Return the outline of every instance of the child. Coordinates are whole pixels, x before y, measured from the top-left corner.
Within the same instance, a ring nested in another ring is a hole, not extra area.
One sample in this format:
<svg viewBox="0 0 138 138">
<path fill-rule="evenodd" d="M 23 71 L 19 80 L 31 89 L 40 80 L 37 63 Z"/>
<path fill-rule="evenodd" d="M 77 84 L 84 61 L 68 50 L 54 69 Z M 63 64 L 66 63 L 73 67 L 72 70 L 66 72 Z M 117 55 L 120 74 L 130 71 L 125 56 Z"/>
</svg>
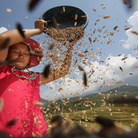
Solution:
<svg viewBox="0 0 138 138">
<path fill-rule="evenodd" d="M 68 73 L 68 70 L 70 66 L 72 54 L 72 46 L 69 46 L 66 57 L 65 56 L 64 62 L 60 69 L 50 71 L 48 78 L 44 76 L 43 73 L 33 72 L 24 72 L 24 70 L 34 66 L 38 65 L 41 60 L 41 56 L 29 54 L 31 50 L 36 51 L 41 50 L 40 44 L 34 40 L 29 38 L 40 34 L 43 32 L 46 21 L 40 19 L 35 22 L 35 29 L 24 29 L 25 40 L 22 36 L 17 29 L 10 30 L 0 34 L 0 64 L 1 62 L 0 71 L 0 98 L 4 103 L 2 110 L 0 112 L 0 131 L 6 131 L 9 137 L 27 137 L 31 136 L 35 137 L 40 137 L 47 133 L 47 127 L 41 108 L 38 103 L 40 102 L 40 96 L 39 94 L 40 90 L 39 88 L 41 84 L 44 84 L 64 76 Z M 9 40 L 7 45 L 2 49 L 3 45 L 6 40 Z M 7 61 L 15 61 L 10 64 L 3 64 Z"/>
</svg>

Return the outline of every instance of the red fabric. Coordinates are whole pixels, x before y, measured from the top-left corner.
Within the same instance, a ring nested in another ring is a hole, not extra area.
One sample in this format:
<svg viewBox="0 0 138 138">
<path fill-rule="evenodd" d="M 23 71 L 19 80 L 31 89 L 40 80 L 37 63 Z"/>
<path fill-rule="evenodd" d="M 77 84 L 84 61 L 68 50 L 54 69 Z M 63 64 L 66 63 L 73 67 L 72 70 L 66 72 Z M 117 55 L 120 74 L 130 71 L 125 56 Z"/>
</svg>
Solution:
<svg viewBox="0 0 138 138">
<path fill-rule="evenodd" d="M 30 39 L 25 39 L 24 42 L 27 46 L 29 46 L 30 49 L 34 51 L 37 51 L 42 49 L 42 48 L 38 42 L 34 40 L 29 38 Z M 30 60 L 30 66 L 27 68 L 30 68 L 38 65 L 40 62 L 42 58 L 42 57 L 34 55 L 31 54 L 30 57 L 31 55 Z"/>
<path fill-rule="evenodd" d="M 14 67 L 6 65 L 4 65 L 0 67 L 0 98 L 3 98 L 4 102 L 4 106 L 2 110 L 1 112 L 0 110 L 0 130 L 3 130 L 7 132 L 14 137 L 24 137 L 36 135 L 37 137 L 40 133 L 42 135 L 47 132 L 47 127 L 45 119 L 44 119 L 42 111 L 40 106 L 36 105 L 35 106 L 35 101 L 40 101 L 40 94 L 39 96 L 40 88 L 39 90 L 40 84 L 40 75 L 38 72 L 36 78 L 32 80 L 28 80 L 24 78 L 20 78 L 14 75 L 11 70 Z M 28 77 L 28 74 L 25 72 L 17 70 L 15 73 L 20 76 L 24 76 Z M 5 125 L 12 119 L 15 120 L 15 124 L 10 126 Z"/>
</svg>

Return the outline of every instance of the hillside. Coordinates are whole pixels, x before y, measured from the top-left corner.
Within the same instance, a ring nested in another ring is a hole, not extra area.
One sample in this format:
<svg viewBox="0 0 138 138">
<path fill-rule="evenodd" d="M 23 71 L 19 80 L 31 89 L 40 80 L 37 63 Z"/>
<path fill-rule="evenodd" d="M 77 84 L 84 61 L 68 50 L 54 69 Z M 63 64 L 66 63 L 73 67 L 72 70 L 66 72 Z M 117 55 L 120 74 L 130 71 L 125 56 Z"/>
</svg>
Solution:
<svg viewBox="0 0 138 138">
<path fill-rule="evenodd" d="M 138 86 L 127 85 L 123 85 L 125 86 L 122 86 L 109 90 L 105 92 L 100 92 L 103 94 L 111 93 L 109 94 L 114 95 L 116 92 L 116 95 L 121 95 L 125 94 L 130 95 L 135 95 L 136 94 L 137 96 L 138 92 Z M 97 95 L 97 93 L 95 94 L 89 94 L 83 97 L 90 97 L 88 98 L 95 96 L 93 95 Z"/>
<path fill-rule="evenodd" d="M 43 107 L 48 107 L 49 103 L 48 100 L 46 100 L 42 98 L 40 98 L 40 101 L 44 104 Z"/>
<path fill-rule="evenodd" d="M 126 85 L 122 86 L 121 86 L 110 90 L 105 92 L 101 92 L 101 96 L 102 95 L 109 93 L 110 93 L 111 96 L 116 95 L 125 95 L 123 94 L 132 95 L 138 95 L 138 86 Z M 81 96 L 81 98 L 85 99 L 89 99 L 93 98 L 91 99 L 101 97 L 99 93 L 98 92 L 96 93 L 89 94 L 87 95 Z M 73 98 L 68 98 L 72 101 L 74 101 L 76 99 L 80 99 L 80 97 L 71 97 Z M 66 97 L 65 99 L 56 100 L 58 101 L 56 102 L 68 99 Z"/>
<path fill-rule="evenodd" d="M 106 92 L 100 93 L 91 94 L 81 97 L 77 97 L 61 99 L 51 103 L 50 102 L 48 107 L 51 109 L 49 110 L 54 110 L 54 112 L 58 112 L 60 108 L 60 112 L 64 109 L 65 112 L 70 112 L 70 110 L 74 111 L 85 110 L 90 109 L 88 108 L 95 106 L 93 107 L 98 107 L 102 105 L 107 99 L 114 98 L 117 96 L 124 95 L 132 96 L 134 95 L 138 95 L 138 88 L 137 86 L 125 85 L 126 86 L 121 86 L 110 90 Z"/>
<path fill-rule="evenodd" d="M 119 91 L 130 92 L 138 91 L 138 86 L 127 85 L 123 85 L 125 86 L 122 86 L 115 88 L 111 90 L 110 91 L 117 91 L 115 90 Z M 109 92 L 109 91 L 108 91 L 108 92 Z"/>
<path fill-rule="evenodd" d="M 75 124 L 76 122 L 84 127 L 89 130 L 92 126 L 97 127 L 98 127 L 95 121 L 94 120 L 97 115 L 100 116 L 104 116 L 113 120 L 119 123 L 132 127 L 133 121 L 132 119 L 138 116 L 138 103 L 136 104 L 131 103 L 127 104 L 113 104 L 106 101 L 107 99 L 116 98 L 116 96 L 123 95 L 138 95 L 138 87 L 136 86 L 124 85 L 126 86 L 121 86 L 110 90 L 106 92 L 100 93 L 90 94 L 83 97 L 81 97 L 67 98 L 58 100 L 55 102 L 50 103 L 47 108 L 44 109 L 44 115 L 47 120 L 49 119 L 50 120 L 53 115 L 61 114 L 62 116 L 70 118 Z"/>
</svg>

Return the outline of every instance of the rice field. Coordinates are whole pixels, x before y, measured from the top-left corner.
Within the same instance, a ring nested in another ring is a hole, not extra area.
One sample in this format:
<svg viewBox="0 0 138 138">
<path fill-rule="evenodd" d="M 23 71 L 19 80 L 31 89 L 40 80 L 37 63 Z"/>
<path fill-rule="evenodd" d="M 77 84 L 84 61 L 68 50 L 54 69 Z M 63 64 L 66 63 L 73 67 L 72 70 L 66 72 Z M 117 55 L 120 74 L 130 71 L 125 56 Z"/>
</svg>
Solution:
<svg viewBox="0 0 138 138">
<path fill-rule="evenodd" d="M 85 127 L 85 128 L 90 129 L 92 127 L 99 127 L 97 123 L 95 121 L 95 117 L 98 116 L 103 116 L 108 118 L 114 120 L 116 124 L 118 124 L 123 125 L 127 127 L 134 128 L 138 126 L 138 123 L 135 121 L 138 120 L 138 105 L 129 106 L 119 105 L 117 106 L 110 106 L 98 107 L 92 108 L 88 110 L 77 111 L 72 113 L 68 113 L 68 115 L 73 121 L 78 123 Z"/>
<path fill-rule="evenodd" d="M 59 114 L 63 116 L 65 120 L 66 119 L 70 119 L 72 122 L 72 124 L 79 124 L 84 127 L 88 130 L 90 130 L 94 128 L 98 128 L 101 126 L 95 121 L 95 117 L 97 116 L 101 116 L 114 120 L 115 124 L 119 125 L 123 125 L 123 127 L 136 128 L 138 128 L 138 103 L 132 104 L 115 104 L 107 102 L 106 103 L 106 99 L 103 98 L 109 93 L 105 93 L 104 97 L 103 95 L 95 94 L 90 96 L 90 95 L 86 97 L 80 98 L 67 99 L 63 99 L 59 101 L 54 102 L 47 107 L 44 114 L 47 121 L 48 125 L 50 125 L 50 122 L 49 122 L 53 116 Z M 126 92 L 119 92 L 118 95 L 119 97 L 120 95 L 137 96 L 138 95 L 138 91 L 128 92 L 124 91 Z M 109 97 L 114 98 L 116 94 L 112 93 Z"/>
</svg>

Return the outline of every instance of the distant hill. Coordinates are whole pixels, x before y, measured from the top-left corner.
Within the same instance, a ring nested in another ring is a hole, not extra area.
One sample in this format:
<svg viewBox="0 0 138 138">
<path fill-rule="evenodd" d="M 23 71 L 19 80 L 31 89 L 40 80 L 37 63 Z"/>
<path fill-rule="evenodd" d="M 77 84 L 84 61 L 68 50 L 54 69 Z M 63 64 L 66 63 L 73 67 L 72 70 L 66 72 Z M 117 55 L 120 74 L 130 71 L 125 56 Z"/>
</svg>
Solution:
<svg viewBox="0 0 138 138">
<path fill-rule="evenodd" d="M 138 95 L 138 86 L 124 85 L 125 86 L 121 86 L 110 90 L 105 92 L 99 93 L 98 92 L 93 94 L 94 93 L 87 95 L 86 95 L 82 97 L 82 95 L 79 97 L 75 97 L 60 99 L 56 101 L 53 102 L 52 105 L 53 106 L 49 106 L 49 111 L 56 111 L 57 113 L 62 112 L 63 108 L 64 110 L 64 111 L 68 112 L 73 111 L 86 110 L 91 108 L 89 107 L 99 107 L 103 104 L 103 100 L 105 100 L 106 101 L 108 96 L 109 96 L 108 100 L 113 98 L 117 98 L 115 97 L 121 95 L 126 95 L 130 96 L 131 94 L 131 96 Z M 45 106 L 43 107 L 47 107 L 48 106 L 48 102 L 47 100 L 43 100 L 41 101 L 45 102 Z M 50 102 L 49 105 L 50 105 L 51 105 Z"/>
<path fill-rule="evenodd" d="M 68 103 L 70 105 L 74 103 L 82 103 L 86 101 L 100 101 L 102 97 L 103 94 L 107 95 L 105 94 L 110 93 L 110 98 L 112 98 L 116 96 L 123 95 L 138 95 L 138 86 L 126 85 L 122 86 L 116 88 L 108 90 L 110 91 L 101 92 L 101 94 L 97 93 L 99 92 L 95 93 L 94 93 L 82 96 L 82 95 L 80 96 L 68 98 L 60 99 L 54 102 L 58 104 L 56 105 L 64 106 L 66 106 L 62 104 L 65 103 L 63 104 Z M 50 105 L 49 101 L 42 98 L 41 97 L 41 102 L 45 103 L 44 104 L 43 107 L 48 107 L 49 103 Z M 66 105 L 67 107 L 67 104 Z"/>
<path fill-rule="evenodd" d="M 131 95 L 135 95 L 135 91 L 138 95 L 138 86 L 126 85 L 122 86 L 120 86 L 109 90 L 104 92 L 102 92 L 100 93 L 107 94 L 105 93 L 110 93 L 114 94 L 115 92 L 119 94 L 119 95 L 124 94 L 128 93 L 126 94 Z M 94 94 L 90 94 L 83 96 L 86 97 L 93 96 L 94 95 L 98 93 L 96 93 Z"/>
<path fill-rule="evenodd" d="M 124 91 L 131 92 L 138 91 L 138 86 L 127 85 L 123 85 L 125 86 L 122 86 L 115 88 L 109 91 L 117 91 L 115 90 L 120 91 Z"/>
<path fill-rule="evenodd" d="M 47 107 L 49 104 L 48 100 L 46 100 L 42 98 L 39 100 L 43 103 L 44 103 L 43 107 Z"/>
<path fill-rule="evenodd" d="M 95 93 L 94 93 L 82 96 L 81 94 L 81 96 L 73 97 L 69 98 L 69 101 L 68 99 L 67 101 L 68 98 L 61 99 L 57 100 L 56 102 L 60 104 L 61 104 L 63 100 L 70 102 L 76 101 L 80 101 L 81 98 L 81 101 L 85 101 L 90 100 L 92 101 L 96 99 L 99 100 L 97 99 L 101 99 L 101 96 L 102 95 L 105 94 L 110 93 L 110 97 L 115 97 L 115 95 L 119 96 L 120 95 L 129 95 L 133 96 L 134 95 L 138 95 L 138 86 L 126 85 L 122 86 L 116 88 L 108 90 L 110 91 L 101 92 L 101 95 L 98 93 L 99 92 Z"/>
</svg>

